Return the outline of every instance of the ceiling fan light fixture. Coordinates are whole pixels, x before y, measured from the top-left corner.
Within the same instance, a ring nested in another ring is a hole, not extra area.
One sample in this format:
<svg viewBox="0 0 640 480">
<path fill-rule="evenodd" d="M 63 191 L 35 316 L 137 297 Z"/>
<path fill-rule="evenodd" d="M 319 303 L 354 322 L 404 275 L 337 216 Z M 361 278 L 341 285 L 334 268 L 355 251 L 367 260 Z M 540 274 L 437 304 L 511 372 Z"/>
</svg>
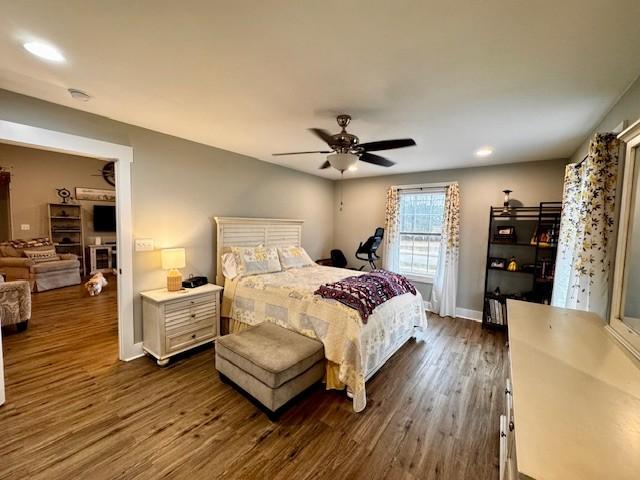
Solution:
<svg viewBox="0 0 640 480">
<path fill-rule="evenodd" d="M 342 172 L 350 169 L 355 166 L 358 160 L 358 156 L 352 153 L 335 153 L 327 156 L 327 160 L 331 165 L 334 168 Z"/>
</svg>

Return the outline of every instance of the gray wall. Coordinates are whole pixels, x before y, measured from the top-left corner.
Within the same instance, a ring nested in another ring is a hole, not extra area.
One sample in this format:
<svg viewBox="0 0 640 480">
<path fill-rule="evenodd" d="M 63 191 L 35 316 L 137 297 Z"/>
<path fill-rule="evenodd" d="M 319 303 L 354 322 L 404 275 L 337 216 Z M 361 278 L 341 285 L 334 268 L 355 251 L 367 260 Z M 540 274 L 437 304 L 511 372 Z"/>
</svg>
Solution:
<svg viewBox="0 0 640 480">
<path fill-rule="evenodd" d="M 114 190 L 101 176 L 100 171 L 106 162 L 100 160 L 0 143 L 0 165 L 11 172 L 11 194 L 13 238 L 32 238 L 49 236 L 48 213 L 47 204 L 61 201 L 55 188 L 68 188 L 75 196 L 75 187 L 87 187 Z M 95 236 L 99 235 L 106 241 L 115 240 L 115 234 L 105 232 L 96 234 L 93 230 L 93 204 L 115 205 L 111 202 L 77 201 L 82 206 L 85 237 L 85 244 L 92 243 Z M 22 224 L 30 224 L 30 230 L 24 232 L 20 228 Z"/>
<path fill-rule="evenodd" d="M 576 150 L 571 159 L 572 163 L 582 160 L 588 151 L 589 142 L 594 133 L 611 131 L 617 127 L 622 121 L 627 121 L 629 126 L 640 118 L 640 77 L 634 83 L 613 107 L 609 111 L 589 136 L 584 141 L 582 145 Z"/>
<path fill-rule="evenodd" d="M 304 219 L 303 243 L 313 258 L 325 256 L 332 245 L 333 231 L 333 182 L 328 180 L 256 160 L 252 158 L 159 133 L 6 91 L 0 89 L 0 118 L 6 120 L 132 146 L 134 150 L 134 162 L 132 166 L 133 212 L 134 237 L 152 237 L 157 247 L 186 246 L 187 266 L 182 272 L 207 275 L 211 279 L 215 279 L 214 236 L 213 216 L 255 216 Z M 133 281 L 135 292 L 164 286 L 165 274 L 160 268 L 159 251 L 134 253 Z M 136 341 L 141 339 L 141 313 L 139 300 L 136 295 L 135 312 Z"/>
<path fill-rule="evenodd" d="M 509 188 L 513 190 L 512 198 L 527 206 L 535 206 L 541 201 L 562 201 L 565 160 L 544 161 L 472 168 L 436 171 L 348 180 L 336 183 L 335 194 L 335 204 L 334 243 L 336 247 L 342 249 L 352 265 L 363 264 L 353 256 L 359 243 L 373 233 L 375 227 L 384 225 L 385 193 L 388 186 L 399 185 L 456 181 L 460 183 L 461 197 L 461 238 L 459 268 L 458 307 L 477 311 L 482 309 L 482 293 L 484 285 L 484 273 L 487 243 L 489 206 L 501 205 L 503 200 L 502 189 Z M 419 287 L 426 299 L 430 297 L 430 285 L 424 285 Z M 338 209 L 342 188 L 344 205 L 342 213 Z"/>
</svg>

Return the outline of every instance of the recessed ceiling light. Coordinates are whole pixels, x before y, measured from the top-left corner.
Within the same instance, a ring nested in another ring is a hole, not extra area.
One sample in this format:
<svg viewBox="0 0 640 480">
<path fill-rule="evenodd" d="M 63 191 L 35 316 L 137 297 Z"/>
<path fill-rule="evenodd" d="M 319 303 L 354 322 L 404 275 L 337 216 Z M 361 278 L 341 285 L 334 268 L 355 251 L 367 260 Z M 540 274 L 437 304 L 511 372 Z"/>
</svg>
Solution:
<svg viewBox="0 0 640 480">
<path fill-rule="evenodd" d="M 358 169 L 359 168 L 355 165 L 353 165 L 348 168 L 349 171 L 357 171 Z"/>
<path fill-rule="evenodd" d="M 490 156 L 493 152 L 493 149 L 490 147 L 482 147 L 475 152 L 476 157 L 486 157 Z"/>
<path fill-rule="evenodd" d="M 23 45 L 25 49 L 34 55 L 40 58 L 50 61 L 60 63 L 65 61 L 65 58 L 59 50 L 52 45 L 37 41 L 32 41 L 26 43 Z"/>
</svg>

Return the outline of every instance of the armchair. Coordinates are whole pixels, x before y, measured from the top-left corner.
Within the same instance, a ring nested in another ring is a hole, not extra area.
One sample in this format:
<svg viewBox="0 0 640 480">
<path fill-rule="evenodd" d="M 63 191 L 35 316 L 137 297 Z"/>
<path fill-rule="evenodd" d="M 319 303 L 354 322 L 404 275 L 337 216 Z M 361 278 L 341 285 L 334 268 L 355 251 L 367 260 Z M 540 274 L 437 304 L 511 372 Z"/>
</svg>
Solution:
<svg viewBox="0 0 640 480">
<path fill-rule="evenodd" d="M 27 323 L 31 316 L 31 298 L 29 282 L 22 280 L 10 282 L 0 282 L 0 324 L 2 327 L 10 325 L 16 325 L 19 331 L 26 330 Z"/>
</svg>

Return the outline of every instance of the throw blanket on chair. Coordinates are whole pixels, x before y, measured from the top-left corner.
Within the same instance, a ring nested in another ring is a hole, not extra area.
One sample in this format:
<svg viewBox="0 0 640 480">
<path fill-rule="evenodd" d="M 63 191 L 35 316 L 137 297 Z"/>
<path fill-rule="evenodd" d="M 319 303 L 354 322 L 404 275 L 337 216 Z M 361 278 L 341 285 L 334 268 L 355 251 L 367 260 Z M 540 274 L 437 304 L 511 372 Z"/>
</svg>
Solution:
<svg viewBox="0 0 640 480">
<path fill-rule="evenodd" d="M 319 287 L 314 293 L 324 298 L 337 300 L 345 305 L 358 311 L 365 325 L 368 318 L 377 306 L 396 296 L 411 292 L 414 296 L 417 290 L 405 277 L 385 270 L 373 270 L 372 272 L 362 275 L 349 277 L 334 283 L 325 284 Z"/>
</svg>

